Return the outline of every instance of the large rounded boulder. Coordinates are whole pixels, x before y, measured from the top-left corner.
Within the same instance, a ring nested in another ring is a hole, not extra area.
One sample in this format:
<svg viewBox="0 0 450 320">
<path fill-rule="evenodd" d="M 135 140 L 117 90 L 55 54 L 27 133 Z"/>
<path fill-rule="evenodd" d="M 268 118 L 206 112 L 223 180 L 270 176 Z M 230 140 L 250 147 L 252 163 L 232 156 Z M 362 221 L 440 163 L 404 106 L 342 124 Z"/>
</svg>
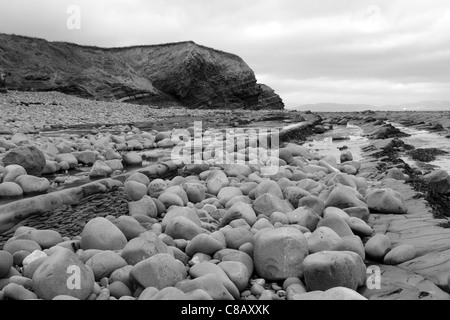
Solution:
<svg viewBox="0 0 450 320">
<path fill-rule="evenodd" d="M 19 165 L 24 168 L 29 175 L 37 176 L 41 176 L 44 168 L 46 165 L 46 159 L 42 151 L 40 151 L 37 147 L 33 146 L 22 146 L 24 147 L 19 147 L 12 150 L 7 153 L 2 160 L 5 167 L 9 165 Z"/>
<path fill-rule="evenodd" d="M 56 252 L 42 262 L 33 274 L 33 290 L 41 299 L 50 300 L 57 296 L 64 295 L 69 296 L 83 300 L 87 299 L 93 290 L 95 280 L 93 271 L 89 268 L 80 260 L 78 256 L 68 249 L 62 248 Z"/>
<path fill-rule="evenodd" d="M 263 229 L 256 233 L 254 243 L 254 253 L 253 253 L 255 268 L 258 275 L 268 280 L 274 281 L 283 280 L 292 277 L 301 277 L 303 274 L 303 261 L 308 254 L 308 243 L 303 233 L 297 229 L 290 227 L 285 228 L 269 229 Z"/>
<path fill-rule="evenodd" d="M 101 217 L 98 217 L 88 222 L 85 227 L 81 235 L 81 249 L 86 250 L 90 249 L 107 250 L 120 250 L 124 248 L 127 243 L 127 240 L 125 236 L 113 223 L 106 219 Z"/>
</svg>

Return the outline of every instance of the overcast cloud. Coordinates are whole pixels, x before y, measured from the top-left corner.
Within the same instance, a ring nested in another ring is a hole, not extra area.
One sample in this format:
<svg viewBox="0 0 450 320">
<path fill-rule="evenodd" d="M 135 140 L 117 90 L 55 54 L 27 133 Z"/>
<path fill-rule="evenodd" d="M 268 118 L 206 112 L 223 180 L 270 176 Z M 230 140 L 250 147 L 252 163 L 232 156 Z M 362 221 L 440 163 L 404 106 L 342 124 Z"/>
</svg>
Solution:
<svg viewBox="0 0 450 320">
<path fill-rule="evenodd" d="M 303 104 L 325 102 L 348 103 L 364 103 L 378 105 L 404 103 L 425 100 L 450 100 L 450 1 L 446 0 L 202 0 L 18 0 L 12 1 L 0 0 L 0 32 L 34 36 L 53 41 L 65 41 L 107 47 L 164 43 L 191 40 L 199 44 L 234 53 L 242 57 L 256 73 L 258 81 L 269 85 L 279 93 L 288 108 Z M 65 26 L 69 15 L 66 9 L 71 5 L 77 5 L 81 10 L 81 30 L 70 30 Z"/>
</svg>

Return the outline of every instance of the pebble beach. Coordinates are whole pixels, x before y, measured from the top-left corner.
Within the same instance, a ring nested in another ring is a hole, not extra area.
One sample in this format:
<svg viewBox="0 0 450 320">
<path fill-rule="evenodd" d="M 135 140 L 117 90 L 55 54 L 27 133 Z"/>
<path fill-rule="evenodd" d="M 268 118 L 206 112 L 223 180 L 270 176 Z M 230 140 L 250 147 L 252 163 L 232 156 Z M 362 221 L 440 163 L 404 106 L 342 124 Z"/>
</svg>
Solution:
<svg viewBox="0 0 450 320">
<path fill-rule="evenodd" d="M 229 111 L 169 109 L 120 103 L 85 100 L 53 92 L 43 93 L 13 91 L 0 96 L 0 300 L 395 300 L 449 300 L 450 232 L 445 214 L 450 186 L 450 174 L 438 168 L 413 166 L 400 159 L 414 148 L 403 141 L 408 135 L 388 122 L 395 122 L 437 132 L 446 140 L 450 119 L 446 113 L 424 115 L 420 121 L 401 113 L 312 114 L 308 112 L 276 111 Z M 266 126 L 280 131 L 279 149 L 274 150 L 256 138 L 237 137 L 238 144 L 208 153 L 203 149 L 198 153 L 201 163 L 186 163 L 173 158 L 171 152 L 175 146 L 188 146 L 192 142 L 177 134 L 180 127 L 192 135 L 194 121 L 204 120 L 202 133 L 219 128 L 234 129 L 238 134 Z M 350 138 L 333 136 L 333 141 L 349 145 L 337 148 L 338 156 L 321 151 L 314 146 L 314 137 L 348 124 L 357 125 L 368 142 L 358 149 L 358 158 L 349 150 Z"/>
</svg>

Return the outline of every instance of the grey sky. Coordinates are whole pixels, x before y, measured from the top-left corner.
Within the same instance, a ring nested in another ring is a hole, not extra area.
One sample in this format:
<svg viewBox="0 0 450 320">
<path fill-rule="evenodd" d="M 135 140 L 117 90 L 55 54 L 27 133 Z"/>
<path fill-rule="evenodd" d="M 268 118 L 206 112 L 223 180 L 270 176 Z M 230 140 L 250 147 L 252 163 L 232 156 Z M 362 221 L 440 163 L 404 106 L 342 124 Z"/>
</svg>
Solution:
<svg viewBox="0 0 450 320">
<path fill-rule="evenodd" d="M 18 0 L 12 1 L 0 0 L 0 32 L 34 36 L 53 41 L 64 41 L 107 47 L 163 43 L 189 40 L 241 56 L 255 72 L 259 81 L 268 84 L 280 94 L 288 108 L 308 103 L 328 102 L 345 103 L 363 103 L 379 105 L 411 102 L 423 100 L 450 100 L 450 1 L 446 0 L 202 0 Z M 69 16 L 66 9 L 71 5 L 77 5 L 81 10 L 81 30 L 69 30 L 65 24 Z"/>
</svg>

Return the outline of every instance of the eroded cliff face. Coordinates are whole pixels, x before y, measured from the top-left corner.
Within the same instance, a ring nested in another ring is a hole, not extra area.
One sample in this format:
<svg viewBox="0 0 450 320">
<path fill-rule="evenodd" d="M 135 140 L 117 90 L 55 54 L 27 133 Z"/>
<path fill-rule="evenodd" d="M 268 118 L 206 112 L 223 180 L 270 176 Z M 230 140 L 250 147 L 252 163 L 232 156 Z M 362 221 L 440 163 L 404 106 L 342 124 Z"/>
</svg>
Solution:
<svg viewBox="0 0 450 320">
<path fill-rule="evenodd" d="M 193 42 L 185 42 L 159 45 L 109 49 L 56 42 L 49 42 L 45 40 L 18 36 L 0 34 L 0 68 L 12 72 L 6 82 L 9 89 L 44 91 L 54 90 L 87 98 L 103 100 L 119 100 L 144 104 L 175 105 L 189 108 L 228 109 L 282 109 L 284 106 L 280 97 L 272 90 L 266 86 L 258 84 L 254 73 L 248 65 L 238 56 L 198 45 Z"/>
<path fill-rule="evenodd" d="M 284 104 L 281 98 L 278 94 L 276 94 L 274 90 L 268 86 L 264 84 L 260 84 L 260 89 L 261 87 L 262 92 L 259 97 L 258 109 L 284 109 Z"/>
</svg>

